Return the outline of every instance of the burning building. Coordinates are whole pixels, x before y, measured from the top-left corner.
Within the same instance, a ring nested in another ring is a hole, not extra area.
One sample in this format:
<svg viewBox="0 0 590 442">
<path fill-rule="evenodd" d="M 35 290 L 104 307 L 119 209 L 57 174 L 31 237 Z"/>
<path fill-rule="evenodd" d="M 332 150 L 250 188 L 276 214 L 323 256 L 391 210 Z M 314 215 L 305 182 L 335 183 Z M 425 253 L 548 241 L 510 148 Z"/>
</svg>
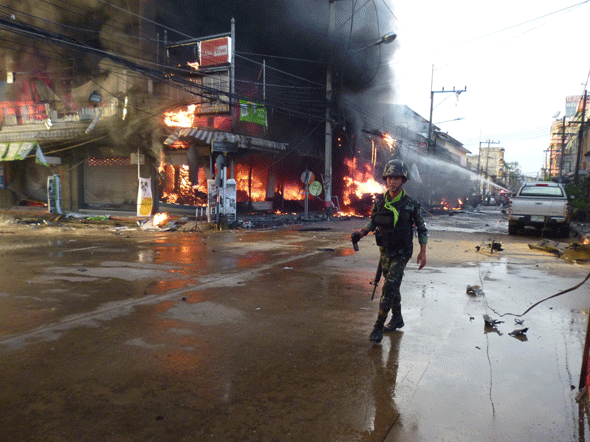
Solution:
<svg viewBox="0 0 590 442">
<path fill-rule="evenodd" d="M 408 161 L 414 178 L 421 177 L 429 186 L 415 186 L 424 198 L 435 199 L 427 190 L 458 182 L 455 172 L 439 180 L 423 166 L 429 163 L 424 131 L 403 121 L 393 111 L 382 111 L 377 102 L 392 91 L 371 86 L 391 73 L 382 61 L 394 50 L 369 45 L 385 32 L 378 25 L 378 7 L 366 4 L 359 10 L 340 3 L 338 16 L 351 26 L 338 26 L 329 34 L 327 1 L 295 2 L 269 1 L 263 9 L 257 2 L 224 0 L 215 5 L 200 5 L 195 19 L 187 23 L 172 11 L 183 3 L 161 4 L 151 0 L 99 3 L 88 1 L 69 11 L 51 2 L 42 10 L 34 1 L 11 1 L 6 7 L 15 16 L 0 18 L 3 37 L 15 44 L 0 55 L 0 65 L 7 79 L 0 83 L 0 152 L 7 190 L 17 203 L 46 203 L 46 177 L 58 174 L 62 180 L 62 204 L 65 209 L 100 208 L 134 210 L 137 201 L 138 175 L 151 181 L 155 199 L 165 206 L 192 208 L 209 203 L 211 182 L 235 181 L 235 202 L 243 210 L 302 210 L 305 197 L 304 171 L 312 172 L 319 185 L 324 185 L 325 120 L 330 119 L 333 129 L 333 194 L 341 212 L 365 214 L 373 194 L 380 191 L 379 176 L 384 163 L 393 156 Z M 329 58 L 334 75 L 334 100 L 327 99 L 325 60 Z M 192 27 L 175 31 L 176 36 L 202 35 L 198 38 L 170 39 L 171 30 L 158 22 Z M 322 192 L 308 197 L 313 209 L 326 207 Z M 271 21 L 278 25 L 262 33 L 258 23 Z M 233 16 L 238 17 L 238 31 L 227 32 Z M 18 160 L 23 146 L 30 149 L 24 160 Z M 370 46 L 359 54 L 352 48 Z M 34 153 L 45 159 L 38 163 Z M 308 60 L 301 58 L 303 47 Z"/>
<path fill-rule="evenodd" d="M 47 204 L 47 177 L 57 174 L 61 179 L 61 202 L 64 209 L 100 208 L 135 209 L 137 194 L 137 175 L 151 177 L 161 135 L 149 109 L 157 110 L 160 105 L 154 90 L 156 86 L 152 80 L 137 73 L 152 61 L 153 47 L 148 36 L 153 35 L 149 19 L 154 13 L 153 2 L 125 2 L 125 14 L 121 13 L 116 4 L 106 7 L 91 1 L 78 3 L 70 9 L 49 2 L 42 7 L 34 2 L 20 1 L 9 2 L 5 7 L 12 14 L 0 18 L 3 39 L 12 43 L 0 54 L 0 72 L 5 73 L 0 85 L 0 165 L 5 175 L 3 204 Z M 31 147 L 25 155 L 14 154 L 24 147 Z M 138 45 L 138 35 L 146 36 Z M 128 60 L 142 60 L 142 65 Z"/>
</svg>

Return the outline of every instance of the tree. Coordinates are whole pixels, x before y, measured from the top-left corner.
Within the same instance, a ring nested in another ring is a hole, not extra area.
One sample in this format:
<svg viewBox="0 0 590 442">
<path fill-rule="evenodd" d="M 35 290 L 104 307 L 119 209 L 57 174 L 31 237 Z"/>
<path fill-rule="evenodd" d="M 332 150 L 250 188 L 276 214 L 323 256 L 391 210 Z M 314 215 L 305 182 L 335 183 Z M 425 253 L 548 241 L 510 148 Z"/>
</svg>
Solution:
<svg viewBox="0 0 590 442">
<path fill-rule="evenodd" d="M 507 172 L 506 176 L 509 189 L 516 190 L 521 185 L 523 181 L 522 172 L 519 163 L 517 161 L 504 163 Z"/>
</svg>

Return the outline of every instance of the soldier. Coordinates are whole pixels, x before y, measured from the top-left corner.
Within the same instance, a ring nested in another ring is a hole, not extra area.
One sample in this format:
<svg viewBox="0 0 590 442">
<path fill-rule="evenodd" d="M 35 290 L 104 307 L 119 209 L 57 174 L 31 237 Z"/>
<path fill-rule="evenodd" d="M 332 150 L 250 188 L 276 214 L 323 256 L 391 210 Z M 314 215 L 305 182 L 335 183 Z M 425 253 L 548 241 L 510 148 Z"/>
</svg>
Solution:
<svg viewBox="0 0 590 442">
<path fill-rule="evenodd" d="M 403 186 L 408 179 L 408 170 L 405 164 L 399 158 L 390 161 L 385 165 L 383 176 L 387 189 L 386 193 L 376 195 L 369 221 L 363 229 L 353 232 L 351 236 L 354 242 L 365 236 L 371 231 L 375 231 L 376 241 L 380 251 L 380 263 L 385 282 L 382 289 L 377 320 L 369 339 L 375 343 L 381 342 L 384 332 L 392 332 L 403 327 L 404 323 L 401 312 L 401 299 L 400 288 L 405 267 L 413 252 L 413 237 L 414 225 L 417 229 L 420 251 L 416 259 L 420 270 L 426 265 L 427 230 L 421 214 L 421 208 L 419 203 L 408 195 Z M 389 324 L 384 327 L 390 309 L 393 313 Z"/>
</svg>

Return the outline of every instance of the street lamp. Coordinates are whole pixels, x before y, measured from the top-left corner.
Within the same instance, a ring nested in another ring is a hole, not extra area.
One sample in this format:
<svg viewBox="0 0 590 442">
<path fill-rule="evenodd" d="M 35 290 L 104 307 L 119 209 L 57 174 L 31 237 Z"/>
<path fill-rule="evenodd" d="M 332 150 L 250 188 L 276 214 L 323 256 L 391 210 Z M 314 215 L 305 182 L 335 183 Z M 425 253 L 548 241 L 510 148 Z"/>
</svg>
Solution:
<svg viewBox="0 0 590 442">
<path fill-rule="evenodd" d="M 395 40 L 397 36 L 395 33 L 391 32 L 384 35 L 378 40 L 366 46 L 361 48 L 354 51 L 353 54 L 356 54 L 370 47 L 382 44 L 386 44 L 390 43 Z"/>
<path fill-rule="evenodd" d="M 444 123 L 451 122 L 455 121 L 464 120 L 464 117 L 458 117 L 460 118 L 456 118 L 451 120 L 446 120 L 441 122 L 433 123 L 436 125 Z"/>
</svg>

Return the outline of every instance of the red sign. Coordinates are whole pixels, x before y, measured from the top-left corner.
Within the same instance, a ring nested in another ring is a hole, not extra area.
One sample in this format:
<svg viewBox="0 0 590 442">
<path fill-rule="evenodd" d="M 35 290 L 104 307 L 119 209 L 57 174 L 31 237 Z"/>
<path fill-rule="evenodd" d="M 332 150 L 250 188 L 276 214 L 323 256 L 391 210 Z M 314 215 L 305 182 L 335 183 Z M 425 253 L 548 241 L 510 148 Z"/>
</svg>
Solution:
<svg viewBox="0 0 590 442">
<path fill-rule="evenodd" d="M 200 42 L 200 67 L 213 66 L 227 64 L 231 62 L 231 38 L 229 37 L 216 38 L 218 39 L 207 40 Z"/>
</svg>

